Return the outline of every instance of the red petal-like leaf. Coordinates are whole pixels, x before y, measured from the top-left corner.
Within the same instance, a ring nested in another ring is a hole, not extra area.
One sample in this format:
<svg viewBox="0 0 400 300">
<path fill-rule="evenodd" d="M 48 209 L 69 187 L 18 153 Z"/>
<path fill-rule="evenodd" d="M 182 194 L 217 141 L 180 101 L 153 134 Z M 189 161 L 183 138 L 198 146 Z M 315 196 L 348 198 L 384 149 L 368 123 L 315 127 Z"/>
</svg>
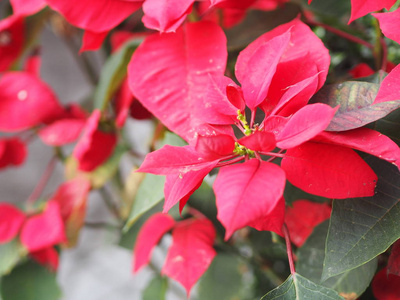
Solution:
<svg viewBox="0 0 400 300">
<path fill-rule="evenodd" d="M 354 68 L 349 71 L 349 74 L 354 78 L 360 78 L 369 76 L 374 74 L 375 73 L 374 71 L 368 64 L 364 63 L 359 63 L 361 64 L 357 64 Z"/>
<path fill-rule="evenodd" d="M 225 69 L 227 55 L 226 48 L 226 38 L 222 30 L 216 24 L 209 22 L 188 23 L 174 33 L 148 36 L 141 46 L 136 50 L 128 67 L 128 78 L 132 92 L 140 100 L 144 106 L 173 131 L 188 141 L 194 136 L 196 126 L 203 123 L 202 116 L 196 115 L 195 104 L 202 99 L 206 91 L 205 87 L 209 80 L 210 75 L 222 75 Z"/>
<path fill-rule="evenodd" d="M 398 276 L 400 276 L 400 240 L 398 240 L 393 244 L 392 248 L 391 253 L 389 258 L 387 270 L 388 274 L 392 274 Z"/>
<path fill-rule="evenodd" d="M 85 126 L 86 122 L 85 120 L 75 119 L 63 119 L 56 121 L 45 127 L 39 131 L 39 136 L 44 143 L 51 146 L 61 146 L 70 143 L 75 142 L 79 137 L 81 133 Z"/>
<path fill-rule="evenodd" d="M 123 126 L 129 114 L 131 105 L 134 100 L 134 98 L 130 90 L 127 78 L 125 78 L 122 83 L 120 88 L 115 98 L 116 114 L 116 125 L 120 128 Z"/>
<path fill-rule="evenodd" d="M 398 300 L 400 293 L 400 277 L 391 274 L 387 275 L 387 270 L 384 268 L 376 274 L 372 282 L 372 290 L 375 297 L 380 300 Z"/>
<path fill-rule="evenodd" d="M 24 72 L 9 72 L 2 76 L 0 80 L 0 130 L 8 132 L 13 131 L 17 131 L 27 129 L 40 124 L 40 123 L 47 122 L 63 114 L 64 110 L 58 102 L 56 97 L 51 89 L 43 82 L 34 75 Z"/>
<path fill-rule="evenodd" d="M 77 215 L 83 215 L 83 217 L 85 213 L 86 203 L 87 197 L 91 187 L 90 181 L 84 178 L 79 177 L 68 181 L 59 186 L 59 187 L 51 199 L 59 204 L 61 216 L 65 223 L 70 219 L 77 221 Z M 80 221 L 83 221 L 83 218 L 79 218 Z"/>
<path fill-rule="evenodd" d="M 374 130 L 366 128 L 361 128 L 343 132 L 323 132 L 314 139 L 313 141 L 339 145 L 351 148 L 371 154 L 394 164 L 400 168 L 400 148 L 388 137 Z"/>
<path fill-rule="evenodd" d="M 0 203 L 0 244 L 8 242 L 15 238 L 19 231 L 20 231 L 21 227 L 25 220 L 25 214 L 18 209 L 12 205 L 7 203 Z"/>
<path fill-rule="evenodd" d="M 373 103 L 373 105 L 380 103 L 396 100 L 400 100 L 400 65 L 398 65 L 386 76 L 382 82 L 375 99 Z"/>
<path fill-rule="evenodd" d="M 50 270 L 54 272 L 57 271 L 59 263 L 59 256 L 57 251 L 52 247 L 49 247 L 44 249 L 36 251 L 30 253 L 30 256 L 42 265 L 47 266 L 48 266 Z"/>
<path fill-rule="evenodd" d="M 27 16 L 32 15 L 38 12 L 46 6 L 46 0 L 10 0 L 13 10 L 13 14 L 16 15 Z"/>
<path fill-rule="evenodd" d="M 66 241 L 64 230 L 64 225 L 62 220 L 58 203 L 51 201 L 47 203 L 46 209 L 43 212 L 28 219 L 23 226 L 20 236 L 22 244 L 31 252 L 37 251 Z"/>
<path fill-rule="evenodd" d="M 279 235 L 283 236 L 284 234 L 282 230 L 282 227 L 284 223 L 285 213 L 285 200 L 282 198 L 283 199 L 279 200 L 275 207 L 269 214 L 262 217 L 249 223 L 248 226 L 252 227 L 260 231 L 272 231 L 278 234 Z"/>
<path fill-rule="evenodd" d="M 47 4 L 53 9 L 57 11 L 64 16 L 66 20 L 75 26 L 88 30 L 96 32 L 101 32 L 108 31 L 116 26 L 130 15 L 141 7 L 142 1 L 104 0 L 87 0 L 83 1 L 79 0 L 71 0 L 67 1 L 63 0 L 46 0 Z"/>
<path fill-rule="evenodd" d="M 213 248 L 214 239 L 216 235 L 215 230 L 211 222 L 206 219 L 197 219 L 195 220 L 189 220 L 178 223 L 176 227 L 173 231 L 173 243 L 168 252 L 165 264 L 162 269 L 162 273 L 180 282 L 186 289 L 188 296 L 192 287 L 208 268 L 216 254 L 216 252 Z"/>
<path fill-rule="evenodd" d="M 318 203 L 312 202 L 308 200 L 298 200 L 293 203 L 293 207 L 288 207 L 286 211 L 285 222 L 288 228 L 290 235 L 291 240 L 297 247 L 301 247 L 316 226 L 326 220 L 330 218 L 332 208 L 326 203 Z"/>
<path fill-rule="evenodd" d="M 324 104 L 311 104 L 305 106 L 295 113 L 288 121 L 281 131 L 276 135 L 277 145 L 280 148 L 285 149 L 292 148 L 299 145 L 304 142 L 308 141 L 327 128 L 337 109 L 332 108 L 328 105 Z"/>
<path fill-rule="evenodd" d="M 158 150 L 150 153 L 146 156 L 145 160 L 137 171 L 159 175 L 175 174 L 180 173 L 184 174 L 190 171 L 195 171 L 201 169 L 203 164 L 207 164 L 211 161 L 203 158 L 200 155 L 192 146 L 187 146 L 181 147 L 166 145 Z"/>
<path fill-rule="evenodd" d="M 256 108 L 266 98 L 271 81 L 274 75 L 279 61 L 288 46 L 291 37 L 290 30 L 265 42 L 258 45 L 257 50 L 249 47 L 244 50 L 239 54 L 235 70 L 236 76 L 241 84 L 246 104 L 251 109 Z"/>
<path fill-rule="evenodd" d="M 218 211 L 217 217 L 226 229 L 225 239 L 227 240 L 233 233 L 236 230 L 251 224 L 255 221 L 267 216 L 275 207 L 282 197 L 285 184 L 285 175 L 282 169 L 277 165 L 255 159 L 251 159 L 243 164 L 232 165 L 221 168 L 213 187 L 216 197 L 216 203 Z"/>
<path fill-rule="evenodd" d="M 196 140 L 195 150 L 203 157 L 207 159 L 213 160 L 220 159 L 228 155 L 232 155 L 235 147 L 235 140 L 232 136 L 228 135 L 220 134 L 222 135 L 210 136 L 198 136 Z"/>
<path fill-rule="evenodd" d="M 82 45 L 79 51 L 79 53 L 81 53 L 85 51 L 93 51 L 98 50 L 101 46 L 108 33 L 108 31 L 100 32 L 96 32 L 88 30 L 85 30 L 83 37 Z"/>
<path fill-rule="evenodd" d="M 285 172 L 288 180 L 294 185 L 309 193 L 329 198 L 342 199 L 356 197 L 368 197 L 374 195 L 374 190 L 376 185 L 377 177 L 373 171 L 360 157 L 357 153 L 350 149 L 344 147 L 310 142 L 306 142 L 300 146 L 287 150 L 286 154 L 282 161 L 281 165 Z"/>
<path fill-rule="evenodd" d="M 24 21 L 20 16 L 14 15 L 0 21 L 0 72 L 8 70 L 14 62 L 22 53 L 23 48 L 24 44 L 25 30 L 24 25 Z"/>
<path fill-rule="evenodd" d="M 137 238 L 134 250 L 134 257 L 133 272 L 137 272 L 138 270 L 149 262 L 152 250 L 156 245 L 163 235 L 172 228 L 175 224 L 174 219 L 170 216 L 166 214 L 157 213 L 148 219 L 142 227 Z"/>
<path fill-rule="evenodd" d="M 273 133 L 264 131 L 257 131 L 252 134 L 239 139 L 239 144 L 240 144 L 251 150 L 256 151 L 261 151 L 268 152 L 272 150 L 276 147 L 276 143 L 275 136 Z"/>
<path fill-rule="evenodd" d="M 79 169 L 83 171 L 91 171 L 98 167 L 101 164 L 106 161 L 113 151 L 117 141 L 117 136 L 113 133 L 107 133 L 97 129 L 101 114 L 100 110 L 95 110 L 87 121 L 85 126 L 83 135 L 78 142 L 72 154 L 79 162 Z"/>
<path fill-rule="evenodd" d="M 175 32 L 179 26 L 183 23 L 186 18 L 186 16 L 190 13 L 192 5 L 196 0 L 175 0 L 173 5 L 170 0 L 146 0 L 143 5 L 143 10 L 145 14 L 142 20 L 145 26 L 148 28 L 157 30 L 161 32 Z"/>
<path fill-rule="evenodd" d="M 27 72 L 40 78 L 40 73 L 41 63 L 41 58 L 39 54 L 35 52 L 26 59 L 24 66 L 24 70 Z"/>
<path fill-rule="evenodd" d="M 378 0 L 380 1 L 372 0 L 351 0 L 351 16 L 349 22 L 350 23 L 356 19 L 357 19 L 369 13 L 380 10 L 384 8 L 388 9 L 388 10 L 393 6 L 396 1 L 397 0 Z"/>
<path fill-rule="evenodd" d="M 376 13 L 372 14 L 373 16 L 379 20 L 379 22 L 381 29 L 385 36 L 397 42 L 398 43 L 400 43 L 400 34 L 398 30 L 397 29 L 397 24 L 399 24 L 400 20 L 400 9 L 398 9 L 392 12 L 380 13 Z"/>
<path fill-rule="evenodd" d="M 204 178 L 217 164 L 218 160 L 213 161 L 204 163 L 193 169 L 186 172 L 182 172 L 177 174 L 171 174 L 167 175 L 164 189 L 165 197 L 165 201 L 163 209 L 163 212 L 167 212 L 171 208 L 178 202 L 180 201 L 180 210 L 182 210 L 190 196 L 201 184 Z"/>
<path fill-rule="evenodd" d="M 8 139 L 0 139 L 0 148 L 3 149 L 0 153 L 0 168 L 4 168 L 11 165 L 18 166 L 22 164 L 25 160 L 27 155 L 27 149 L 25 143 L 18 138 L 10 138 Z"/>
</svg>

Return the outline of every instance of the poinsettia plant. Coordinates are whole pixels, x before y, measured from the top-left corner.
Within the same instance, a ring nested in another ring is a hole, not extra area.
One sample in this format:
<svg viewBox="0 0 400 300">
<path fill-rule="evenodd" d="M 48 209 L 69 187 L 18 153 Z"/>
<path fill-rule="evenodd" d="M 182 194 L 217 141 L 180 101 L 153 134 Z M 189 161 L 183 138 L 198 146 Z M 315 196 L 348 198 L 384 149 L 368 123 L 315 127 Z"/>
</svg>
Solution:
<svg viewBox="0 0 400 300">
<path fill-rule="evenodd" d="M 0 296 L 3 300 L 24 299 L 58 299 L 69 293 L 63 271 L 69 263 L 67 254 L 86 242 L 82 231 L 93 226 L 109 232 L 119 250 L 128 251 L 131 281 L 140 280 L 145 288 L 139 291 L 142 299 L 298 299 L 399 299 L 400 232 L 399 213 L 400 187 L 400 59 L 399 50 L 400 1 L 344 0 L 201 0 L 98 0 L 82 1 L 50 0 L 11 0 L 4 3 L 0 29 L 0 168 L 5 174 L 34 158 L 29 146 L 36 140 L 54 153 L 30 196 L 25 199 L 0 199 Z M 70 103 L 61 102 L 51 86 L 41 77 L 40 34 L 49 27 L 66 43 L 90 84 L 91 96 Z M 90 218 L 102 200 L 113 222 L 91 223 Z M 65 179 L 52 188 L 48 183 L 57 166 L 62 166 Z M 140 278 L 144 268 L 153 275 L 153 279 Z M 100 53 L 103 60 L 99 69 L 94 57 Z M 88 201 L 97 194 L 98 201 Z M 15 289 L 24 284 L 30 288 Z"/>
</svg>

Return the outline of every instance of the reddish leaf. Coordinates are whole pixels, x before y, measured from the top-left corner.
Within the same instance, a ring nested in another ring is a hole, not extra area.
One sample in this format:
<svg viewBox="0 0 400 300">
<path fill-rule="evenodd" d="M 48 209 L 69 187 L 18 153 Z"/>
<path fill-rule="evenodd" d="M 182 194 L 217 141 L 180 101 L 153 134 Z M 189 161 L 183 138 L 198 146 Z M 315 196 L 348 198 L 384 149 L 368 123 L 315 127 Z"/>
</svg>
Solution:
<svg viewBox="0 0 400 300">
<path fill-rule="evenodd" d="M 98 50 L 101 46 L 108 33 L 108 31 L 100 32 L 96 32 L 88 30 L 85 30 L 83 37 L 82 45 L 79 51 L 79 53 L 81 53 L 85 51 L 93 51 Z"/>
<path fill-rule="evenodd" d="M 103 32 L 108 31 L 116 26 L 130 15 L 141 7 L 143 1 L 103 0 L 87 0 L 83 1 L 77 0 L 71 0 L 67 1 L 61 0 L 46 0 L 47 4 L 53 9 L 57 11 L 64 16 L 66 20 L 75 26 L 88 30 L 96 32 Z"/>
<path fill-rule="evenodd" d="M 25 143 L 18 138 L 9 138 L 7 139 L 0 139 L 0 153 L 0 168 L 4 168 L 12 165 L 17 166 L 21 165 L 25 160 L 27 155 L 27 151 Z"/>
<path fill-rule="evenodd" d="M 24 66 L 24 70 L 27 72 L 40 78 L 41 59 L 40 55 L 35 51 L 35 52 L 26 59 Z"/>
<path fill-rule="evenodd" d="M 236 85 L 231 78 L 223 76 L 209 76 L 204 97 L 195 103 L 195 108 L 204 122 L 211 124 L 218 124 L 220 125 L 233 124 L 236 120 L 238 108 L 229 100 L 228 95 L 230 89 L 229 86 L 233 86 L 231 88 L 235 89 Z M 242 98 L 243 105 L 244 110 L 244 101 Z M 238 105 L 242 106 L 239 102 Z"/>
<path fill-rule="evenodd" d="M 20 236 L 22 244 L 31 252 L 40 250 L 62 243 L 66 241 L 64 230 L 64 225 L 62 220 L 58 203 L 51 201 L 47 203 L 46 209 L 43 212 L 28 219 L 23 226 Z"/>
<path fill-rule="evenodd" d="M 60 119 L 45 127 L 39 131 L 39 136 L 44 143 L 51 146 L 61 146 L 70 143 L 75 142 L 79 137 L 81 133 L 85 126 L 86 122 L 85 120 L 77 119 Z"/>
<path fill-rule="evenodd" d="M 399 65 L 393 69 L 384 79 L 382 82 L 375 99 L 373 103 L 375 105 L 377 104 L 395 100 L 400 100 L 400 82 L 399 78 L 400 74 L 400 65 Z M 398 105 L 400 108 L 400 103 Z"/>
<path fill-rule="evenodd" d="M 116 113 L 116 125 L 120 128 L 123 126 L 125 122 L 127 117 L 128 117 L 131 105 L 134 100 L 133 96 L 129 88 L 129 84 L 128 83 L 127 78 L 125 78 L 122 83 L 120 88 L 116 95 L 115 99 Z"/>
<path fill-rule="evenodd" d="M 137 272 L 138 270 L 149 262 L 152 250 L 156 245 L 163 235 L 172 228 L 176 224 L 172 217 L 166 214 L 157 213 L 150 217 L 142 227 L 137 238 L 134 250 L 134 257 L 133 272 Z"/>
<path fill-rule="evenodd" d="M 374 74 L 375 73 L 374 71 L 368 64 L 364 63 L 359 63 L 361 64 L 357 64 L 354 68 L 349 71 L 349 74 L 354 78 L 360 78 L 369 76 Z"/>
<path fill-rule="evenodd" d="M 98 110 L 95 110 L 87 121 L 84 131 L 73 152 L 73 156 L 79 161 L 79 169 L 83 171 L 92 171 L 108 159 L 115 147 L 117 139 L 114 133 L 109 133 L 103 132 L 97 127 L 102 113 Z"/>
<path fill-rule="evenodd" d="M 176 33 L 150 35 L 136 50 L 128 67 L 128 78 L 132 92 L 140 100 L 144 106 L 158 118 L 170 129 L 185 139 L 188 140 L 194 136 L 195 128 L 202 123 L 201 116 L 196 115 L 195 103 L 203 98 L 209 78 L 209 74 L 213 75 L 224 74 L 227 55 L 226 48 L 226 39 L 223 32 L 217 25 L 210 22 L 198 22 L 188 24 L 178 29 Z"/>
<path fill-rule="evenodd" d="M 390 162 L 400 168 L 400 148 L 388 137 L 374 130 L 366 128 L 360 128 L 353 130 L 335 133 L 336 132 L 323 132 L 314 139 L 313 141 L 321 142 L 330 144 L 334 144 L 351 148 L 368 153 Z"/>
<path fill-rule="evenodd" d="M 275 207 L 269 214 L 262 217 L 252 222 L 250 222 L 248 226 L 250 226 L 260 231 L 272 231 L 282 236 L 284 235 L 282 229 L 283 223 L 284 225 L 285 211 L 285 201 L 282 197 L 278 202 Z"/>
<path fill-rule="evenodd" d="M 47 266 L 48 266 L 50 270 L 54 272 L 57 271 L 59 263 L 59 258 L 58 253 L 53 247 L 49 247 L 44 249 L 36 251 L 30 253 L 30 256 L 42 265 Z"/>
<path fill-rule="evenodd" d="M 256 151 L 261 151 L 268 152 L 274 149 L 276 145 L 275 135 L 273 133 L 264 131 L 257 131 L 252 134 L 248 136 L 241 138 L 238 142 L 242 145 L 251 150 Z"/>
<path fill-rule="evenodd" d="M 276 136 L 277 144 L 278 148 L 287 149 L 300 145 L 302 143 L 311 139 L 328 127 L 331 120 L 335 114 L 337 109 L 334 109 L 325 104 L 311 104 L 303 107 L 292 116 Z"/>
<path fill-rule="evenodd" d="M 216 254 L 216 252 L 213 248 L 214 239 L 216 235 L 215 230 L 211 222 L 206 219 L 199 219 L 193 220 L 189 220 L 178 223 L 173 231 L 173 243 L 168 252 L 165 264 L 162 269 L 162 273 L 180 282 L 186 289 L 188 296 L 192 287 L 208 268 Z"/>
<path fill-rule="evenodd" d="M 22 53 L 24 43 L 25 31 L 24 24 L 24 20 L 20 17 L 15 15 L 4 19 L 0 21 L 0 72 L 8 70 L 11 66 Z"/>
<path fill-rule="evenodd" d="M 384 268 L 376 274 L 372 282 L 372 290 L 375 297 L 380 300 L 398 300 L 400 293 L 400 277 L 390 274 L 388 276 L 386 268 Z"/>
<path fill-rule="evenodd" d="M 142 20 L 145 26 L 148 28 L 157 30 L 161 32 L 175 32 L 179 26 L 183 23 L 187 16 L 190 12 L 193 4 L 196 0 L 175 0 L 173 5 L 170 0 L 146 0 L 143 5 L 143 11 L 145 14 Z"/>
<path fill-rule="evenodd" d="M 0 244 L 9 242 L 16 237 L 22 226 L 25 220 L 25 214 L 18 209 L 12 205 L 7 203 L 0 203 Z"/>
<path fill-rule="evenodd" d="M 244 111 L 246 105 L 244 99 L 243 93 L 241 89 L 234 84 L 230 84 L 226 86 L 226 94 L 227 98 L 232 105 L 242 112 Z"/>
<path fill-rule="evenodd" d="M 351 0 L 351 16 L 349 22 L 350 23 L 356 19 L 357 19 L 369 13 L 380 10 L 384 8 L 388 9 L 388 10 L 393 6 L 396 1 L 397 0 L 380 0 L 378 1 L 374 0 Z"/>
<path fill-rule="evenodd" d="M 232 155 L 235 147 L 235 139 L 229 135 L 225 135 L 221 134 L 216 136 L 198 136 L 196 141 L 195 150 L 204 158 L 212 160 L 216 160 L 228 155 Z"/>
<path fill-rule="evenodd" d="M 380 13 L 376 13 L 372 14 L 373 16 L 379 20 L 380 27 L 385 36 L 397 42 L 398 43 L 400 43 L 400 34 L 398 30 L 397 29 L 397 24 L 399 24 L 400 20 L 400 10 L 396 8 L 396 10 L 392 12 Z"/>
<path fill-rule="evenodd" d="M 43 82 L 35 76 L 25 72 L 8 72 L 0 78 L 0 130 L 8 132 L 27 129 L 45 122 L 51 121 L 64 113 L 64 109 L 59 104 L 56 97 L 51 89 Z"/>
<path fill-rule="evenodd" d="M 10 0 L 10 2 L 12 6 L 14 15 L 18 15 L 27 16 L 32 15 L 38 12 L 46 6 L 46 0 Z"/>
<path fill-rule="evenodd" d="M 226 231 L 225 238 L 226 240 L 232 235 L 234 231 L 243 227 L 249 225 L 263 217 L 266 217 L 275 207 L 282 197 L 285 184 L 285 175 L 282 169 L 276 165 L 271 163 L 260 161 L 257 159 L 251 159 L 243 164 L 230 165 L 222 168 L 221 169 L 214 184 L 214 190 L 216 197 L 216 203 L 218 211 L 217 219 L 224 225 Z"/>
<path fill-rule="evenodd" d="M 159 175 L 175 174 L 180 173 L 184 174 L 190 171 L 195 171 L 201 169 L 203 165 L 207 165 L 210 161 L 202 158 L 198 152 L 191 146 L 178 147 L 176 146 L 165 145 L 165 146 L 158 150 L 150 153 L 147 155 L 145 160 L 137 171 L 140 172 L 144 172 Z"/>
<path fill-rule="evenodd" d="M 164 189 L 165 197 L 165 201 L 163 209 L 163 212 L 167 212 L 171 208 L 178 202 L 180 201 L 180 212 L 186 203 L 190 196 L 201 184 L 204 178 L 217 164 L 218 160 L 214 161 L 208 162 L 202 164 L 197 167 L 190 170 L 186 172 L 182 172 L 177 174 L 171 174 L 167 175 Z"/>
<path fill-rule="evenodd" d="M 287 207 L 285 218 L 285 222 L 288 228 L 290 235 L 291 240 L 297 247 L 301 247 L 316 226 L 326 220 L 330 218 L 332 208 L 326 203 L 317 203 L 306 200 L 298 200 L 293 203 L 293 207 Z"/>
<path fill-rule="evenodd" d="M 387 272 L 388 274 L 392 274 L 398 276 L 400 276 L 400 240 L 398 240 L 393 244 L 392 248 L 388 263 Z"/>
<path fill-rule="evenodd" d="M 254 109 L 263 102 L 266 96 L 277 66 L 281 57 L 288 47 L 291 35 L 289 29 L 288 31 L 269 40 L 262 43 L 252 42 L 258 44 L 256 49 L 249 46 L 239 54 L 235 70 L 236 76 L 241 84 L 246 104 L 250 109 Z"/>
<path fill-rule="evenodd" d="M 56 192 L 52 197 L 50 201 L 57 202 L 60 208 L 60 213 L 66 228 L 66 233 L 68 240 L 68 246 L 74 246 L 79 235 L 79 232 L 83 225 L 85 220 L 87 199 L 91 186 L 90 181 L 81 177 L 77 177 L 60 185 Z"/>
<path fill-rule="evenodd" d="M 374 195 L 374 190 L 376 185 L 377 177 L 371 168 L 352 150 L 344 147 L 310 142 L 307 142 L 299 146 L 288 150 L 280 163 L 286 174 L 287 178 L 292 184 L 309 193 L 329 198 L 343 199 L 357 197 L 368 197 Z"/>
</svg>

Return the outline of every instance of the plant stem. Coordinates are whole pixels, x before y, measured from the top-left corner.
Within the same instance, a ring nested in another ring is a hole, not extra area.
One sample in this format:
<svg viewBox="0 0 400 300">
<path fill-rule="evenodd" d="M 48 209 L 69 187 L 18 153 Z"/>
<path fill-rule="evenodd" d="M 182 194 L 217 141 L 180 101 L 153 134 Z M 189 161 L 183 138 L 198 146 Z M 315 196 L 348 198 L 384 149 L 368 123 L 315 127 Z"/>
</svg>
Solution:
<svg viewBox="0 0 400 300">
<path fill-rule="evenodd" d="M 368 42 L 353 35 L 338 29 L 326 24 L 315 21 L 310 19 L 306 19 L 306 23 L 313 26 L 318 26 L 323 28 L 335 34 L 355 43 L 357 43 L 366 46 L 367 48 L 374 49 L 374 45 Z"/>
<path fill-rule="evenodd" d="M 35 188 L 27 200 L 27 202 L 28 206 L 32 206 L 38 199 L 42 193 L 50 178 L 50 177 L 54 170 L 57 161 L 57 157 L 58 156 L 54 155 L 49 162 L 43 174 Z"/>
<path fill-rule="evenodd" d="M 290 235 L 287 227 L 286 224 L 283 224 L 283 227 L 282 227 L 285 239 L 287 251 L 289 263 L 290 270 L 292 275 L 294 275 L 296 272 L 294 264 L 293 254 L 291 242 L 290 237 Z"/>
<path fill-rule="evenodd" d="M 99 191 L 105 203 L 111 212 L 116 218 L 119 222 L 121 220 L 121 216 L 118 208 L 109 194 L 107 190 L 103 187 L 99 189 Z"/>
</svg>

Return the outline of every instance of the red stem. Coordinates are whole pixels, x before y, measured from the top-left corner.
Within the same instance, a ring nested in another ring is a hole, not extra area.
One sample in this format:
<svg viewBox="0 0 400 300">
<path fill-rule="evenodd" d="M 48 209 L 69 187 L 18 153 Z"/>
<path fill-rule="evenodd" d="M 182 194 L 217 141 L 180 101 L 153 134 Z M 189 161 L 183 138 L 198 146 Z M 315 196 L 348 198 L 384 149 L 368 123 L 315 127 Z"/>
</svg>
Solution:
<svg viewBox="0 0 400 300">
<path fill-rule="evenodd" d="M 293 276 L 296 272 L 294 264 L 293 253 L 291 244 L 290 235 L 287 227 L 285 223 L 284 223 L 282 228 L 283 230 L 284 235 L 286 244 L 287 252 L 289 263 L 291 273 Z"/>
<path fill-rule="evenodd" d="M 238 156 L 240 157 L 237 157 L 233 159 L 228 161 L 220 162 L 216 165 L 216 168 L 222 167 L 228 165 L 233 164 L 240 161 L 244 159 L 244 157 L 242 156 Z"/>
<path fill-rule="evenodd" d="M 27 204 L 30 205 L 34 203 L 39 198 L 48 182 L 52 173 L 53 173 L 57 161 L 57 157 L 58 156 L 54 155 L 49 162 L 39 182 L 27 200 Z"/>
<path fill-rule="evenodd" d="M 253 128 L 254 123 L 256 115 L 256 109 L 252 109 L 251 112 L 250 128 Z"/>
<path fill-rule="evenodd" d="M 371 49 L 374 49 L 374 45 L 368 42 L 350 34 L 333 27 L 326 24 L 322 23 L 309 19 L 307 19 L 306 22 L 307 24 L 315 26 L 319 26 L 335 34 L 351 41 L 365 46 Z"/>
</svg>

